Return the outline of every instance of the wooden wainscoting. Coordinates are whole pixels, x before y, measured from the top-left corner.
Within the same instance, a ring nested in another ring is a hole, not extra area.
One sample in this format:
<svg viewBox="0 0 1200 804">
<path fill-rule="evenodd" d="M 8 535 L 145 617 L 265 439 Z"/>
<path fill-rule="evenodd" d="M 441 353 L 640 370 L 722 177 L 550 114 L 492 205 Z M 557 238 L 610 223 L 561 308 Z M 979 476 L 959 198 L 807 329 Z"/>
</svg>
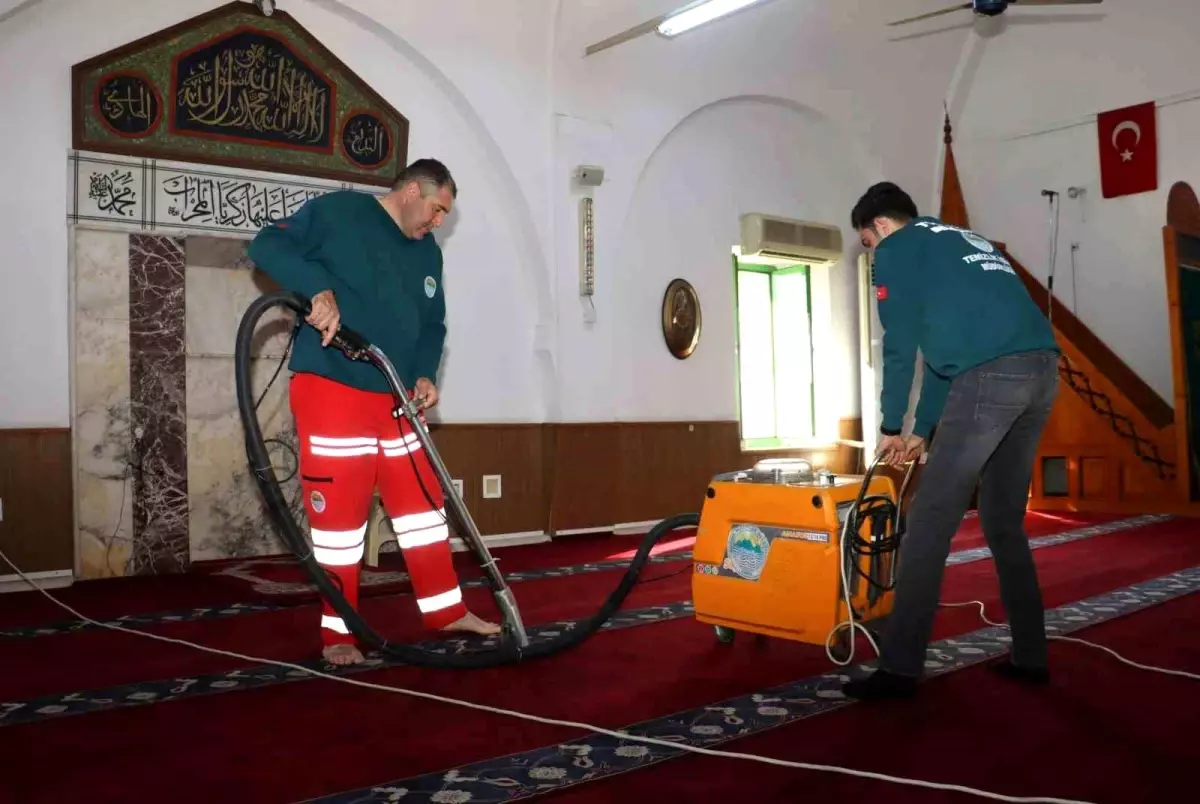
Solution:
<svg viewBox="0 0 1200 804">
<path fill-rule="evenodd" d="M 546 427 L 552 441 L 554 459 L 550 527 L 554 531 L 602 527 L 664 518 L 673 514 L 699 510 L 707 484 L 715 472 L 736 468 L 740 462 L 736 422 L 625 422 L 598 424 L 557 424 Z"/>
<path fill-rule="evenodd" d="M 839 474 L 860 470 L 858 449 L 841 445 L 826 452 L 742 453 L 737 421 L 700 422 L 655 422 L 434 425 L 430 430 L 452 477 L 463 479 L 465 502 L 484 535 L 611 528 L 616 525 L 658 520 L 676 513 L 699 511 L 708 482 L 714 474 L 748 467 L 763 457 L 804 457 Z M 501 498 L 485 500 L 481 489 L 484 475 L 501 475 Z M 861 439 L 860 419 L 843 420 L 839 436 L 848 439 Z"/>
<path fill-rule="evenodd" d="M 541 532 L 546 528 L 546 489 L 543 423 L 525 424 L 452 424 L 430 425 L 431 436 L 452 478 L 463 480 L 463 500 L 483 535 Z M 501 479 L 501 497 L 484 499 L 482 486 L 484 475 L 499 475 Z"/>
<path fill-rule="evenodd" d="M 64 429 L 0 429 L 0 504 L 2 508 L 0 524 L 0 547 L 24 572 L 35 573 L 74 570 L 74 503 L 72 471 L 71 431 Z M 11 568 L 0 561 L 0 577 L 14 574 Z"/>
</svg>

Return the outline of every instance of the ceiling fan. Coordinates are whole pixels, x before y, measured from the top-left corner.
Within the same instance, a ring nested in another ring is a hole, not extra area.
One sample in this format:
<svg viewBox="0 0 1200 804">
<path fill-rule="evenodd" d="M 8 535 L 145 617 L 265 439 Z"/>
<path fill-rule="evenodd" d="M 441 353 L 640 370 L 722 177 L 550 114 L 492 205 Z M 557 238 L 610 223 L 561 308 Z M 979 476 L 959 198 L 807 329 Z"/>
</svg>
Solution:
<svg viewBox="0 0 1200 804">
<path fill-rule="evenodd" d="M 900 25 L 965 10 L 972 10 L 976 15 L 990 17 L 998 16 L 1004 13 L 1010 5 L 1035 6 L 1047 6 L 1097 4 L 1104 0 L 972 0 L 972 2 L 961 3 L 941 10 L 927 13 L 889 23 L 891 26 Z"/>
</svg>

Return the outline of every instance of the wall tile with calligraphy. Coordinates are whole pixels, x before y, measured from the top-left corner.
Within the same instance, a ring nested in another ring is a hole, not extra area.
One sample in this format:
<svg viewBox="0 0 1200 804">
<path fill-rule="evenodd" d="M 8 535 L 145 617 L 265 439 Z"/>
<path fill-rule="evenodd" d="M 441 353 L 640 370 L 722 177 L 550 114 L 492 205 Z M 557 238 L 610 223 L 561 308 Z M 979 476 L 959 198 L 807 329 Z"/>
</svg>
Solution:
<svg viewBox="0 0 1200 804">
<path fill-rule="evenodd" d="M 292 215 L 310 199 L 337 190 L 353 190 L 381 197 L 387 190 L 381 187 L 226 168 L 210 168 L 187 163 L 73 151 L 67 159 L 69 190 L 67 219 L 74 226 L 179 235 L 203 233 L 252 238 L 262 227 Z M 365 146 L 359 156 L 371 154 Z"/>
<path fill-rule="evenodd" d="M 74 66 L 73 71 L 73 148 L 92 152 L 224 166 L 387 187 L 407 161 L 408 121 L 285 12 L 278 10 L 268 18 L 249 3 L 234 2 Z"/>
</svg>

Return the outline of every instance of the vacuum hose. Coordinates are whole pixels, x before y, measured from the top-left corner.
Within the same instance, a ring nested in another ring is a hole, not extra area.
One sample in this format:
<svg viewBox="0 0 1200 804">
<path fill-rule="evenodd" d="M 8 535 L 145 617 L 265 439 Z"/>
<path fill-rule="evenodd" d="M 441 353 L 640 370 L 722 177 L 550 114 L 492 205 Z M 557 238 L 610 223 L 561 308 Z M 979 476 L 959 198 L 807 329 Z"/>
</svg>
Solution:
<svg viewBox="0 0 1200 804">
<path fill-rule="evenodd" d="M 244 429 L 246 450 L 251 472 L 265 500 L 270 517 L 283 542 L 305 568 L 320 592 L 360 643 L 407 664 L 425 667 L 465 669 L 494 667 L 528 659 L 545 657 L 572 648 L 599 630 L 613 616 L 633 588 L 656 543 L 673 530 L 699 526 L 698 513 L 678 514 L 657 524 L 647 533 L 620 582 L 595 614 L 556 637 L 531 644 L 527 641 L 508 587 L 473 527 L 462 535 L 481 561 L 506 619 L 506 639 L 499 648 L 483 652 L 452 655 L 389 642 L 376 633 L 347 601 L 341 590 L 317 562 L 307 539 L 292 514 L 270 461 L 257 413 L 252 387 L 251 344 L 259 321 L 272 307 L 289 307 L 301 320 L 310 313 L 309 301 L 291 291 L 275 291 L 257 298 L 243 315 L 236 338 L 235 364 L 238 405 Z M 387 376 L 398 409 L 411 417 L 414 411 L 385 355 L 359 335 L 342 326 L 331 342 L 351 359 L 371 362 Z M 459 520 L 469 517 L 459 495 L 439 476 L 452 511 Z M 428 450 L 437 470 L 443 469 L 434 449 Z M 422 429 L 415 421 L 413 429 L 424 440 Z"/>
</svg>

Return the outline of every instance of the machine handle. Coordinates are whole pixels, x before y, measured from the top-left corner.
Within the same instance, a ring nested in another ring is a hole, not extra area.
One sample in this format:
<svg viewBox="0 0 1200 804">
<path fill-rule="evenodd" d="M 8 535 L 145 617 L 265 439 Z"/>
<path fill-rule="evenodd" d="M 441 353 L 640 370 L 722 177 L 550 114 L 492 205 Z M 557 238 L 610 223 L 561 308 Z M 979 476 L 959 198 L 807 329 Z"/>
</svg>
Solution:
<svg viewBox="0 0 1200 804">
<path fill-rule="evenodd" d="M 343 325 L 339 325 L 338 329 L 331 340 L 331 344 L 341 350 L 349 358 L 353 360 L 366 360 L 366 355 L 372 346 L 366 338 L 355 331 Z"/>
<path fill-rule="evenodd" d="M 329 343 L 340 350 L 351 360 L 369 361 L 367 356 L 372 346 L 369 340 L 354 330 L 340 323 L 338 329 Z M 291 306 L 299 313 L 301 321 L 311 315 L 311 301 L 305 298 L 299 293 L 291 292 Z"/>
</svg>

